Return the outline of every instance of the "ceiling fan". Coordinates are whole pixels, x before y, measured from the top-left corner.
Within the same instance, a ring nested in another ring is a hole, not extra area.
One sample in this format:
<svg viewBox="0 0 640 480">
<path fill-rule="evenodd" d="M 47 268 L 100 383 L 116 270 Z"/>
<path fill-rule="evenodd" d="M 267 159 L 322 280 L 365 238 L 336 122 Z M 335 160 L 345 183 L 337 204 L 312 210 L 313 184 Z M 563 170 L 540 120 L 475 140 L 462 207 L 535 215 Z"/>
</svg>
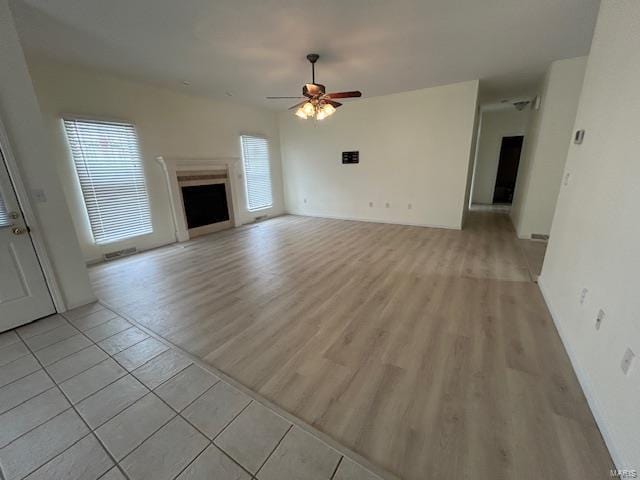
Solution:
<svg viewBox="0 0 640 480">
<path fill-rule="evenodd" d="M 304 100 L 289 108 L 289 110 L 297 109 L 295 113 L 298 117 L 305 119 L 311 117 L 321 120 L 333 114 L 342 104 L 334 99 L 354 98 L 361 97 L 362 93 L 357 91 L 326 93 L 324 85 L 315 83 L 315 64 L 319 58 L 319 54 L 307 54 L 307 58 L 311 64 L 312 70 L 312 82 L 304 85 L 302 89 L 302 96 L 293 97 L 273 96 L 265 98 L 270 99 L 281 99 L 286 98 L 299 99 L 304 98 Z"/>
</svg>

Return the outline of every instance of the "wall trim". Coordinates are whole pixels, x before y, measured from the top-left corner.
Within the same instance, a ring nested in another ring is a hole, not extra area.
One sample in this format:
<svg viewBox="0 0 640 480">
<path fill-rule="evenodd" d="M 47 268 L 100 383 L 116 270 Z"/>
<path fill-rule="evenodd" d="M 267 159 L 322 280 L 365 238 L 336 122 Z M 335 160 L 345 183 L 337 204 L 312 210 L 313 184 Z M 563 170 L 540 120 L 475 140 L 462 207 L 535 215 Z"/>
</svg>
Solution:
<svg viewBox="0 0 640 480">
<path fill-rule="evenodd" d="M 442 225 L 411 222 L 406 222 L 390 220 L 379 219 L 367 217 L 349 216 L 342 216 L 326 214 L 304 212 L 302 211 L 291 209 L 287 209 L 286 214 L 303 216 L 319 218 L 323 218 L 341 220 L 355 221 L 375 223 L 411 226 L 442 229 L 455 230 L 462 230 L 462 226 L 455 226 L 457 227 Z"/>
<path fill-rule="evenodd" d="M 602 415 L 603 409 L 600 403 L 594 394 L 594 390 L 589 376 L 585 370 L 581 368 L 575 353 L 570 344 L 566 333 L 563 329 L 559 316 L 550 299 L 549 293 L 546 289 L 543 274 L 538 279 L 538 285 L 560 338 L 567 353 L 592 413 L 612 459 L 617 469 L 623 469 L 629 466 L 633 466 L 633 462 L 625 462 L 607 425 L 604 416 Z"/>
</svg>

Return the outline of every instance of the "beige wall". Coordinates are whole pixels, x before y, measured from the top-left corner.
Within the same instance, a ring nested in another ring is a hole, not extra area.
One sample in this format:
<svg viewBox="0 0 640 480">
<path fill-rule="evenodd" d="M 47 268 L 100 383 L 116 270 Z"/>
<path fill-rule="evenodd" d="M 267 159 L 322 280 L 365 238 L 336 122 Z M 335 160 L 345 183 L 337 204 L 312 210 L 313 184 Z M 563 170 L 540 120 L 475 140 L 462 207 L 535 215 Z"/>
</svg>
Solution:
<svg viewBox="0 0 640 480">
<path fill-rule="evenodd" d="M 103 253 L 133 246 L 143 250 L 174 242 L 175 236 L 165 176 L 159 163 L 154 159 L 158 156 L 185 158 L 241 157 L 239 134 L 246 133 L 264 135 L 269 139 L 272 167 L 274 205 L 271 209 L 252 213 L 247 211 L 244 181 L 241 177 L 233 179 L 240 199 L 240 218 L 243 223 L 252 222 L 255 216 L 264 214 L 275 215 L 283 213 L 284 209 L 279 141 L 276 116 L 275 112 L 190 95 L 145 84 L 129 81 L 99 72 L 54 63 L 30 57 L 29 65 L 53 150 L 51 157 L 60 175 L 85 260 L 92 261 L 100 259 Z M 93 242 L 79 186 L 65 137 L 61 117 L 65 112 L 89 117 L 118 119 L 136 124 L 145 170 L 154 230 L 152 234 L 97 247 Z"/>
<path fill-rule="evenodd" d="M 542 88 L 540 109 L 532 112 L 530 127 L 527 131 L 511 214 L 519 238 L 530 238 L 531 234 L 549 234 L 559 190 L 562 180 L 562 174 L 572 136 L 572 130 L 582 86 L 586 64 L 586 56 L 553 62 L 546 73 Z"/>
<path fill-rule="evenodd" d="M 50 151 L 33 87 L 8 5 L 6 0 L 0 0 L 0 117 L 9 137 L 10 145 L 19 167 L 22 179 L 27 188 L 39 225 L 30 225 L 34 229 L 39 229 L 45 240 L 47 252 L 53 265 L 57 282 L 67 308 L 71 308 L 88 302 L 94 299 L 64 196 Z M 35 202 L 31 194 L 35 189 L 44 190 L 47 202 Z"/>
<path fill-rule="evenodd" d="M 524 135 L 530 112 L 529 108 L 519 111 L 512 106 L 507 109 L 495 110 L 486 110 L 482 112 L 480 132 L 473 184 L 472 202 L 476 204 L 492 204 L 501 146 L 502 138 L 508 136 Z"/>
<path fill-rule="evenodd" d="M 586 129 L 583 145 L 570 144 L 565 170 L 570 175 L 568 185 L 561 187 L 540 285 L 610 450 L 618 467 L 640 470 L 640 359 L 636 358 L 627 376 L 622 373 L 620 366 L 624 352 L 629 347 L 640 356 L 640 261 L 638 209 L 640 202 L 640 36 L 640 3 L 636 0 L 603 0 L 587 68 L 574 129 Z M 607 314 L 598 331 L 594 328 L 599 308 Z M 579 300 L 583 288 L 589 289 L 582 305 Z"/>
<path fill-rule="evenodd" d="M 457 84 L 353 101 L 340 108 L 335 115 L 323 121 L 301 120 L 289 112 L 280 113 L 280 127 L 287 208 L 291 213 L 384 222 L 461 228 L 478 92 L 478 81 Z M 360 150 L 360 165 L 341 165 L 341 151 Z"/>
</svg>

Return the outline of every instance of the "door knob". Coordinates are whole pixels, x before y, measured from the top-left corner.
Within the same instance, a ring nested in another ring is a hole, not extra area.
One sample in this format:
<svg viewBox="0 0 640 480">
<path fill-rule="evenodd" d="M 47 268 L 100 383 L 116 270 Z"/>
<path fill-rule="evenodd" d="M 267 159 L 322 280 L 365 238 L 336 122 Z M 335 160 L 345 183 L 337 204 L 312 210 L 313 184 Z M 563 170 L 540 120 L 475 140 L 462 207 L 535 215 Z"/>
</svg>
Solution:
<svg viewBox="0 0 640 480">
<path fill-rule="evenodd" d="M 12 233 L 15 235 L 21 235 L 26 233 L 29 231 L 27 227 L 15 227 L 12 229 Z"/>
</svg>

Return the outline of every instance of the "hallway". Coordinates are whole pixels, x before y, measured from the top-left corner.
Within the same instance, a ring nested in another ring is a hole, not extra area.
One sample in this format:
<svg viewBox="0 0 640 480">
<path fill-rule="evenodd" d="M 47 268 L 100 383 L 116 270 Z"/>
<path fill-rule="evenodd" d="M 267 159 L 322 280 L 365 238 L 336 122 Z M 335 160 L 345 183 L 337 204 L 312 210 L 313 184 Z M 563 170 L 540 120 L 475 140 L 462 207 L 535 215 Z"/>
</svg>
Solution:
<svg viewBox="0 0 640 480">
<path fill-rule="evenodd" d="M 428 478 L 519 479 L 600 479 L 607 475 L 611 461 L 536 283 L 532 282 L 524 257 L 507 215 L 493 212 L 472 212 L 464 231 L 286 216 L 166 247 L 91 268 L 91 279 L 98 295 L 107 304 L 223 372 L 378 465 L 409 480 Z"/>
</svg>

